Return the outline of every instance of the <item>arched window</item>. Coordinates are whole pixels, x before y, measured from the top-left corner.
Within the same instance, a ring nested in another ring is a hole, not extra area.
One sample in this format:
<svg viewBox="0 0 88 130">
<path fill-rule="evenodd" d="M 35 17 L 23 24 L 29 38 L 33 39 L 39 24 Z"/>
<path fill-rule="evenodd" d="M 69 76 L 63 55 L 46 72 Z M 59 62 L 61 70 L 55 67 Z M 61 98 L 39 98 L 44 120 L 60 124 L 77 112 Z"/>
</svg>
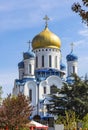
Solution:
<svg viewBox="0 0 88 130">
<path fill-rule="evenodd" d="M 29 64 L 29 73 L 31 73 L 31 68 L 32 70 L 31 65 L 31 64 Z"/>
<path fill-rule="evenodd" d="M 55 85 L 51 85 L 53 86 L 50 86 L 50 94 L 54 94 L 57 93 L 58 89 Z"/>
<path fill-rule="evenodd" d="M 31 102 L 32 100 L 32 90 L 30 88 L 29 92 L 29 96 Z"/>
<path fill-rule="evenodd" d="M 73 73 L 75 73 L 75 66 L 73 66 Z"/>
<path fill-rule="evenodd" d="M 46 87 L 44 87 L 44 94 L 46 94 Z"/>
<path fill-rule="evenodd" d="M 44 67 L 44 55 L 42 55 L 42 67 Z"/>
<path fill-rule="evenodd" d="M 49 55 L 49 67 L 51 67 L 51 61 L 52 63 L 51 55 Z"/>
<path fill-rule="evenodd" d="M 36 67 L 38 67 L 38 57 L 36 55 Z"/>
</svg>

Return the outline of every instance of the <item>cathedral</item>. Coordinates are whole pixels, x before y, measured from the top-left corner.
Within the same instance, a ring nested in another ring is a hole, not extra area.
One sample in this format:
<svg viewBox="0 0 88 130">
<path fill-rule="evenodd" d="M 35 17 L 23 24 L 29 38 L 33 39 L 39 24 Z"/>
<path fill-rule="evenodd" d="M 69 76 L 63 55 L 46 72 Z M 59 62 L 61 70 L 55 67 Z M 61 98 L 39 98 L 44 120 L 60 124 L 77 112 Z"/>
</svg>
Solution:
<svg viewBox="0 0 88 130">
<path fill-rule="evenodd" d="M 53 94 L 54 87 L 60 88 L 63 86 L 63 82 L 71 83 L 71 78 L 70 78 L 72 73 L 76 73 L 77 75 L 77 70 L 78 58 L 74 53 L 72 48 L 70 53 L 66 56 L 67 65 L 67 69 L 66 67 L 62 62 L 61 46 L 61 42 L 60 39 L 55 33 L 51 32 L 49 28 L 48 27 L 48 21 L 49 19 L 46 15 L 44 19 L 45 21 L 45 25 L 44 29 L 40 33 L 35 36 L 34 37 L 32 41 L 31 46 L 32 49 L 29 47 L 28 51 L 23 53 L 23 60 L 20 62 L 18 64 L 19 78 L 14 80 L 13 95 L 17 95 L 20 93 L 24 94 L 24 95 L 30 99 L 31 103 L 34 107 L 34 109 L 32 115 L 33 116 L 35 115 L 46 116 L 48 115 L 46 107 L 46 105 L 50 103 L 48 95 L 51 94 Z M 66 73 L 67 70 L 67 75 Z"/>
</svg>

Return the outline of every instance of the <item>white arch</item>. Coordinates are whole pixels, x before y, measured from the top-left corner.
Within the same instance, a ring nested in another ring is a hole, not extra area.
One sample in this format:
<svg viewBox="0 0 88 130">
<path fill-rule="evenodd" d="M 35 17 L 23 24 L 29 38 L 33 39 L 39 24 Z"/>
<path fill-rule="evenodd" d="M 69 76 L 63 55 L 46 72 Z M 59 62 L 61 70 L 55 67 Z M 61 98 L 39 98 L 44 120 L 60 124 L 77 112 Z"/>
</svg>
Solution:
<svg viewBox="0 0 88 130">
<path fill-rule="evenodd" d="M 46 97 L 48 93 L 49 94 L 50 94 L 50 90 L 52 85 L 54 85 L 58 88 L 61 88 L 63 86 L 63 82 L 62 82 L 61 78 L 60 78 L 57 76 L 52 75 L 54 76 L 50 76 L 45 80 L 40 82 L 39 87 L 39 99 L 42 99 Z M 44 87 L 46 87 L 46 94 L 44 94 Z"/>
<path fill-rule="evenodd" d="M 38 101 L 37 96 L 37 83 L 34 81 L 30 81 L 26 82 L 26 83 L 24 87 L 24 95 L 29 97 L 29 89 L 33 90 L 32 91 L 32 104 L 35 105 L 37 104 L 37 99 Z"/>
<path fill-rule="evenodd" d="M 62 82 L 61 78 L 60 78 L 57 76 L 52 75 L 54 76 L 50 76 L 46 79 L 47 81 L 49 86 L 55 85 L 56 86 L 58 87 L 56 88 L 61 88 L 63 86 L 63 82 Z"/>
</svg>

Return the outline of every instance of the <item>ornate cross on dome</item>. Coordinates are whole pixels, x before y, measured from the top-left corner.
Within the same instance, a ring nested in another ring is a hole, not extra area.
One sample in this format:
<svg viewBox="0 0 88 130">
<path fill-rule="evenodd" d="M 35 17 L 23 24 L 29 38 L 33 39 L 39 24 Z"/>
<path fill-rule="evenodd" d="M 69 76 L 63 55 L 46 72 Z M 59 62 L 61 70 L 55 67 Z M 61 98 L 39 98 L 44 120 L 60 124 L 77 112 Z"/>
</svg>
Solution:
<svg viewBox="0 0 88 130">
<path fill-rule="evenodd" d="M 73 51 L 74 43 L 71 43 L 71 53 Z"/>
<path fill-rule="evenodd" d="M 32 50 L 31 49 L 31 43 L 33 43 L 29 40 L 27 43 L 29 44 L 28 51 Z"/>
<path fill-rule="evenodd" d="M 48 20 L 50 20 L 48 16 L 46 14 L 45 17 L 42 19 L 45 20 L 45 25 L 46 23 L 45 29 L 48 25 Z"/>
</svg>

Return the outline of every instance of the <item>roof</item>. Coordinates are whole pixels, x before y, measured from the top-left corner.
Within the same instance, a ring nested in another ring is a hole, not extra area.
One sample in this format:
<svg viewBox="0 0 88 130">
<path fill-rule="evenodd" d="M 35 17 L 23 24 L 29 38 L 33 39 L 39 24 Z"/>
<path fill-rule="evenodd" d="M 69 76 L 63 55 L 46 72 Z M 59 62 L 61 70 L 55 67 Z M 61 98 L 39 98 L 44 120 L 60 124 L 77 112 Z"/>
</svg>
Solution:
<svg viewBox="0 0 88 130">
<path fill-rule="evenodd" d="M 28 81 L 34 81 L 36 79 L 34 78 L 25 78 L 21 79 L 17 79 L 15 80 L 16 84 L 18 84 L 21 85 L 19 84 L 23 85 Z"/>
<path fill-rule="evenodd" d="M 37 72 L 59 72 L 59 70 L 55 69 L 43 68 L 45 69 L 40 69 L 34 70 Z"/>
<path fill-rule="evenodd" d="M 48 29 L 48 27 L 45 27 L 45 29 L 34 37 L 32 41 L 32 46 L 34 51 L 34 49 L 45 48 L 55 48 L 59 49 L 61 45 L 61 43 L 60 38 Z"/>
<path fill-rule="evenodd" d="M 66 68 L 66 66 L 62 63 L 61 62 L 60 67 L 61 70 L 65 70 Z"/>
<path fill-rule="evenodd" d="M 67 61 L 77 61 L 78 59 L 78 58 L 73 52 L 72 50 L 71 53 L 66 56 Z"/>
<path fill-rule="evenodd" d="M 29 127 L 32 126 L 33 126 L 37 128 L 48 128 L 48 126 L 41 124 L 33 120 L 31 121 L 27 124 L 25 125 Z"/>
<path fill-rule="evenodd" d="M 34 58 L 35 56 L 35 54 L 31 51 L 27 51 L 29 52 L 24 52 L 23 55 L 24 60 L 27 59 Z"/>
<path fill-rule="evenodd" d="M 22 61 L 18 63 L 18 67 L 20 68 L 24 68 L 24 62 Z"/>
</svg>

